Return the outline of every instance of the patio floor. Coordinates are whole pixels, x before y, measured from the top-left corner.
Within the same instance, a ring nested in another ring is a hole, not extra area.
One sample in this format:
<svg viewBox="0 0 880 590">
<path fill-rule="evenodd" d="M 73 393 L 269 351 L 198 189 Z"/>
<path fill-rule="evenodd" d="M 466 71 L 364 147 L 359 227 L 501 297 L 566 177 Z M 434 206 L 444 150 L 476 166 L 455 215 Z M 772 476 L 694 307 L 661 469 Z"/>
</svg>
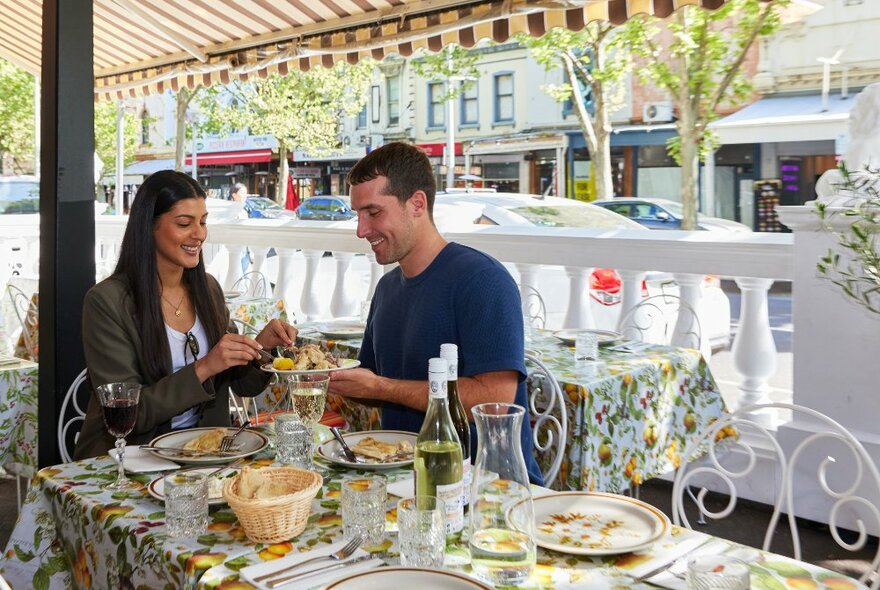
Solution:
<svg viewBox="0 0 880 590">
<path fill-rule="evenodd" d="M 801 529 L 801 541 L 804 560 L 850 576 L 857 576 L 866 571 L 877 548 L 877 538 L 872 538 L 868 548 L 856 553 L 850 553 L 842 549 L 833 541 L 827 526 L 809 521 L 799 521 Z M 735 516 L 722 521 L 710 522 L 699 530 L 748 545 L 758 547 L 762 544 L 764 532 L 771 516 L 768 506 L 742 500 Z M 17 513 L 16 504 L 15 478 L 3 477 L 0 481 L 0 548 L 4 548 L 14 527 Z M 652 480 L 641 486 L 640 499 L 652 504 L 667 514 L 671 514 L 671 483 L 660 480 Z M 772 550 L 782 554 L 791 553 L 790 537 L 785 529 L 780 528 Z"/>
</svg>

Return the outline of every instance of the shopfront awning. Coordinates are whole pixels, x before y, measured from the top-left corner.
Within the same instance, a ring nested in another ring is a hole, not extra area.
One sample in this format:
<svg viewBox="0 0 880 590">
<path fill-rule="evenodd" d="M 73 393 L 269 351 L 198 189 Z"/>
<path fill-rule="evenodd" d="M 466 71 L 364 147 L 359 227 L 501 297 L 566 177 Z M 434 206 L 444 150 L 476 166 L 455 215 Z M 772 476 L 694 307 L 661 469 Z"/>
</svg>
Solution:
<svg viewBox="0 0 880 590">
<path fill-rule="evenodd" d="M 779 96 L 766 97 L 755 102 L 735 113 L 710 124 L 710 129 L 716 133 L 722 145 L 739 144 L 815 141 L 828 140 L 837 140 L 847 133 L 849 113 L 855 98 L 856 93 L 844 99 L 838 94 L 829 97 L 827 110 L 823 110 L 822 96 L 817 94 Z"/>
<path fill-rule="evenodd" d="M 157 159 L 137 161 L 131 164 L 124 169 L 124 175 L 129 176 L 146 176 L 160 170 L 174 169 L 175 160 L 170 159 Z M 187 162 L 186 171 L 189 171 L 191 168 Z"/>
<path fill-rule="evenodd" d="M 220 152 L 197 154 L 197 166 L 214 165 L 227 165 L 249 163 L 263 163 L 270 162 L 273 158 L 273 153 L 271 149 L 264 149 L 260 150 L 253 150 L 226 152 Z M 192 164 L 192 157 L 187 155 L 186 162 L 188 166 Z"/>
<path fill-rule="evenodd" d="M 636 13 L 648 13 L 664 18 L 683 5 L 694 5 L 716 10 L 725 0 L 261 0 L 94 0 L 94 60 L 95 92 L 101 97 L 124 97 L 217 84 L 320 66 L 331 66 L 338 61 L 356 62 L 365 57 L 380 59 L 391 52 L 409 57 L 417 48 L 438 51 L 452 42 L 469 48 L 482 39 L 505 41 L 521 31 L 538 37 L 556 26 L 579 30 L 592 19 L 621 23 Z M 0 36 L 0 56 L 35 74 L 41 69 L 42 0 L 0 0 L 3 30 L 16 32 Z"/>
</svg>

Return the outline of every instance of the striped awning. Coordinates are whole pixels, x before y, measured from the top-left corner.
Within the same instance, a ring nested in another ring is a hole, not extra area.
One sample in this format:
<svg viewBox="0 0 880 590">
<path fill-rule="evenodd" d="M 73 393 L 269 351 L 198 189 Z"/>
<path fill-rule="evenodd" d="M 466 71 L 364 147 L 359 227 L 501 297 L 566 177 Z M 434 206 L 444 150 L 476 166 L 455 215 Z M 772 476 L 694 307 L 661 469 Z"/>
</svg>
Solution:
<svg viewBox="0 0 880 590">
<path fill-rule="evenodd" d="M 579 30 L 592 19 L 621 23 L 638 12 L 665 17 L 681 6 L 696 5 L 711 9 L 719 8 L 724 0 L 94 0 L 95 91 L 100 97 L 122 97 L 222 83 L 319 66 L 331 66 L 340 59 L 353 63 L 368 56 L 378 59 L 393 53 L 408 56 L 421 47 L 435 52 L 452 42 L 469 48 L 484 38 L 502 42 L 521 31 L 538 37 L 555 26 Z M 31 72 L 39 73 L 41 50 L 41 0 L 0 0 L 0 56 Z"/>
</svg>

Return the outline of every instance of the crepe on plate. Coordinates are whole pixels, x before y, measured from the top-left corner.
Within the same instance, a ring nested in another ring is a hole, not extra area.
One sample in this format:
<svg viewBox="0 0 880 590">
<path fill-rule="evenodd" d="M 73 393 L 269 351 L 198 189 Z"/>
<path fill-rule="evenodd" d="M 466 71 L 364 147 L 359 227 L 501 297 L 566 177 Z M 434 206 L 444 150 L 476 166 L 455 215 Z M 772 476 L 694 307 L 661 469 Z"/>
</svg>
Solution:
<svg viewBox="0 0 880 590">
<path fill-rule="evenodd" d="M 407 454 L 411 455 L 413 451 L 411 443 L 406 440 L 400 440 L 396 442 L 390 442 L 382 441 L 369 436 L 360 439 L 352 448 L 352 451 L 356 454 L 380 462 L 385 461 L 393 457 L 402 459 L 406 458 Z"/>
<path fill-rule="evenodd" d="M 211 452 L 218 451 L 223 438 L 227 433 L 226 428 L 215 428 L 192 439 L 185 444 L 183 448 L 189 450 Z"/>
</svg>

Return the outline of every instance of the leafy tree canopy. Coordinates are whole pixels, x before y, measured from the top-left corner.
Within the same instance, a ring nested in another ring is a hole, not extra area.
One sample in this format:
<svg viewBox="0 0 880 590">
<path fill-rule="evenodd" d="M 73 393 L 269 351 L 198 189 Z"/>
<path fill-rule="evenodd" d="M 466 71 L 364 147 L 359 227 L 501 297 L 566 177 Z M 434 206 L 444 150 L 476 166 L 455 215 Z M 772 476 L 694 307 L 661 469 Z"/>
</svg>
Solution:
<svg viewBox="0 0 880 590">
<path fill-rule="evenodd" d="M 16 161 L 33 160 L 35 144 L 34 137 L 34 77 L 0 57 L 0 154 L 5 153 L 11 154 Z"/>
</svg>

